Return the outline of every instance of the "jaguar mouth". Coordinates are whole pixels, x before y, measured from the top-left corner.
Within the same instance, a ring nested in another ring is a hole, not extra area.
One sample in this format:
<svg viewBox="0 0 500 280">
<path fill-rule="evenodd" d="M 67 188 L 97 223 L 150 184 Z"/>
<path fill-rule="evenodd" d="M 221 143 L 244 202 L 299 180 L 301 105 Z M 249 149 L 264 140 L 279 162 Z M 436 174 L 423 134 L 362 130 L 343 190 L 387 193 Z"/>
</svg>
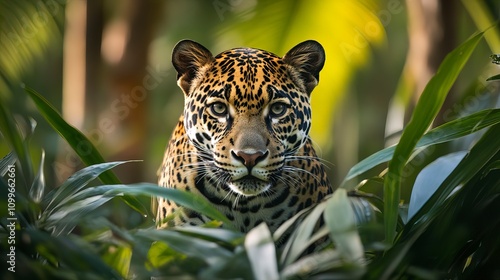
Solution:
<svg viewBox="0 0 500 280">
<path fill-rule="evenodd" d="M 255 196 L 266 191 L 271 187 L 271 183 L 262 180 L 250 175 L 246 175 L 246 176 L 234 181 L 229 182 L 228 185 L 230 189 L 239 194 L 246 196 Z"/>
</svg>

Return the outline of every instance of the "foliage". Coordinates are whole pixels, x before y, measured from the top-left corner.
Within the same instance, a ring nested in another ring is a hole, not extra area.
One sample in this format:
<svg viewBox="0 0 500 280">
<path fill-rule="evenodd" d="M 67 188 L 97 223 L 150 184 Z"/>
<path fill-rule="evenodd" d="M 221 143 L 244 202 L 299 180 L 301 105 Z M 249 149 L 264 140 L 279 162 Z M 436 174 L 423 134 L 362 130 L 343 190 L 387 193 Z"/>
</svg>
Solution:
<svg viewBox="0 0 500 280">
<path fill-rule="evenodd" d="M 245 234 L 232 230 L 229 222 L 203 199 L 183 192 L 146 183 L 123 185 L 112 174 L 111 169 L 127 162 L 104 162 L 94 146 L 90 155 L 80 153 L 82 160 L 90 165 L 75 173 L 57 188 L 45 182 L 43 154 L 37 171 L 29 155 L 29 140 L 35 129 L 31 121 L 20 122 L 0 103 L 0 129 L 12 152 L 0 160 L 1 224 L 0 235 L 3 263 L 7 263 L 10 251 L 14 248 L 16 275 L 4 269 L 2 279 L 35 277 L 42 279 L 106 279 L 164 277 L 185 277 L 207 279 L 304 279 L 359 279 L 417 278 L 422 279 L 457 278 L 488 278 L 500 272 L 495 262 L 500 258 L 500 242 L 496 235 L 500 229 L 500 171 L 500 109 L 485 110 L 455 120 L 426 132 L 449 89 L 482 35 L 478 33 L 449 55 L 424 92 L 410 123 L 404 131 L 398 145 L 378 152 L 354 166 L 345 179 L 343 186 L 321 203 L 300 212 L 272 234 L 264 223 Z M 105 217 L 95 215 L 95 210 L 113 199 L 123 199 L 142 214 L 147 213 L 137 200 L 139 196 L 167 197 L 217 220 L 202 227 L 177 227 L 157 231 L 151 218 L 146 217 L 142 225 L 130 229 L 119 227 Z M 400 182 L 415 155 L 438 144 L 451 141 L 467 135 L 476 139 L 468 150 L 443 156 L 420 172 L 414 186 L 407 216 L 399 196 Z M 30 89 L 26 89 L 42 115 L 75 150 L 82 142 L 91 145 L 82 133 L 67 124 L 42 96 Z M 378 177 L 367 178 L 355 187 L 347 184 L 365 172 L 389 160 L 389 168 Z M 384 201 L 373 195 L 361 191 L 368 181 L 384 187 Z M 8 243 L 10 235 L 15 235 L 15 247 Z M 96 179 L 100 179 L 103 185 L 89 185 Z M 15 197 L 15 207 L 9 204 Z M 15 228 L 8 226 L 15 220 Z"/>
</svg>

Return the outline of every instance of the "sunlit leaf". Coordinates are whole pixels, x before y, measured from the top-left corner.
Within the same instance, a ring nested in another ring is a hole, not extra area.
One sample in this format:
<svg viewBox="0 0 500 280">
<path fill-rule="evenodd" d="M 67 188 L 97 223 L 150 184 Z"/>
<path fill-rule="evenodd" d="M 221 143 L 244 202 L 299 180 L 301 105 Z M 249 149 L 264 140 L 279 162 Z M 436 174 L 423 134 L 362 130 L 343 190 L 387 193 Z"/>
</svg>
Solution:
<svg viewBox="0 0 500 280">
<path fill-rule="evenodd" d="M 123 278 L 127 278 L 129 272 L 132 255 L 132 251 L 129 246 L 124 244 L 120 244 L 120 246 L 109 246 L 107 252 L 101 257 L 105 262 L 113 268 L 120 273 Z"/>
<path fill-rule="evenodd" d="M 463 151 L 445 155 L 439 158 L 425 167 L 417 176 L 411 194 L 408 212 L 408 219 L 411 219 L 415 213 L 416 213 L 438 188 L 446 178 L 466 155 L 467 151 Z"/>
<path fill-rule="evenodd" d="M 326 202 L 322 202 L 314 207 L 310 213 L 305 217 L 293 232 L 286 245 L 284 249 L 281 257 L 281 261 L 283 265 L 287 265 L 295 261 L 310 245 L 311 236 L 319 223 L 321 217 L 324 211 L 327 204 Z"/>
<path fill-rule="evenodd" d="M 326 208 L 324 212 L 325 222 L 330 230 L 330 236 L 334 242 L 336 247 L 344 258 L 349 262 L 362 263 L 364 258 L 364 251 L 362 243 L 356 228 L 356 217 L 346 192 L 344 189 L 337 189 L 333 194 L 332 198 L 328 199 L 326 204 Z"/>
<path fill-rule="evenodd" d="M 270 279 L 279 279 L 278 267 L 275 247 L 270 230 L 265 223 L 262 223 L 251 230 L 246 236 L 244 243 L 255 279 L 263 280 Z"/>
</svg>

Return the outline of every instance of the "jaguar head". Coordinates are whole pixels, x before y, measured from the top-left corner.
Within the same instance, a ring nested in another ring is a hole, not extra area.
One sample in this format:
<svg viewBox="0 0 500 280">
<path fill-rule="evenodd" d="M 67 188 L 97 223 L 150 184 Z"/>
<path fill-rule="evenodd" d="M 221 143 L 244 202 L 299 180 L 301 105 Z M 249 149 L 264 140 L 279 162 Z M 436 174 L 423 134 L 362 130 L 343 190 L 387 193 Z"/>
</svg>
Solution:
<svg viewBox="0 0 500 280">
<path fill-rule="evenodd" d="M 291 184 L 295 181 L 285 177 L 283 173 L 294 173 L 294 167 L 289 164 L 300 157 L 300 150 L 307 140 L 311 122 L 310 94 L 319 81 L 319 73 L 324 64 L 325 54 L 321 45 L 315 41 L 306 41 L 295 46 L 283 58 L 263 50 L 248 48 L 236 48 L 221 53 L 214 57 L 204 46 L 189 40 L 185 40 L 178 43 L 173 51 L 173 64 L 178 74 L 178 84 L 185 94 L 184 124 L 187 136 L 195 148 L 199 163 L 196 169 L 213 180 L 216 186 L 244 196 L 254 196 L 271 191 L 279 182 Z"/>
</svg>

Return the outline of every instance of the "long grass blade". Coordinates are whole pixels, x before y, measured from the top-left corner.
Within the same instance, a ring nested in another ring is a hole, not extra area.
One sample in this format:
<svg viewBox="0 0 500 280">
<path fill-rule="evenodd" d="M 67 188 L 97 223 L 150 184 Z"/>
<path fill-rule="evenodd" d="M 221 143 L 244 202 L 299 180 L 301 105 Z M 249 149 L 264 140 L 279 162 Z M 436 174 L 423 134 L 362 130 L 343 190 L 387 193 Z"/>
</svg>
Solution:
<svg viewBox="0 0 500 280">
<path fill-rule="evenodd" d="M 476 132 L 487 127 L 500 123 L 500 109 L 488 109 L 451 121 L 429 131 L 419 140 L 414 149 L 416 149 L 451 141 L 456 139 Z M 357 176 L 382 163 L 389 161 L 393 156 L 396 146 L 391 146 L 375 153 L 359 162 L 350 169 L 341 186 L 345 187 L 347 182 L 353 179 Z"/>
<path fill-rule="evenodd" d="M 385 205 L 384 218 L 386 241 L 387 244 L 392 244 L 396 234 L 396 227 L 398 219 L 398 208 L 400 200 L 400 185 L 402 177 L 402 172 L 417 143 L 431 124 L 441 107 L 450 89 L 461 70 L 469 58 L 478 43 L 483 36 L 482 31 L 471 38 L 447 55 L 434 76 L 429 82 L 422 93 L 419 101 L 407 126 L 403 131 L 400 141 L 396 147 L 393 158 L 389 163 L 389 167 L 387 175 L 384 182 L 384 201 Z"/>
</svg>

